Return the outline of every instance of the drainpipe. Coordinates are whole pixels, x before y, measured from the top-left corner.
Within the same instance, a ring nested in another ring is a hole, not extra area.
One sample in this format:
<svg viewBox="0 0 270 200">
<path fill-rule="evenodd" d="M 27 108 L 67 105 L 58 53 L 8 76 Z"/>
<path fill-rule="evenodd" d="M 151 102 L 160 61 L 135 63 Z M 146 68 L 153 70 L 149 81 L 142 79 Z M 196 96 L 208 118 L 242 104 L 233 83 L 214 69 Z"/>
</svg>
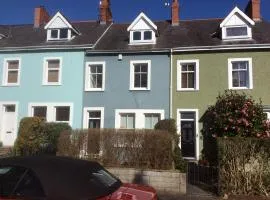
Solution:
<svg viewBox="0 0 270 200">
<path fill-rule="evenodd" d="M 173 49 L 170 49 L 170 90 L 169 88 L 170 92 L 170 107 L 169 105 L 170 109 L 170 118 L 172 118 L 172 111 L 173 113 L 172 108 L 172 92 L 173 76 L 173 56 L 172 58 Z"/>
</svg>

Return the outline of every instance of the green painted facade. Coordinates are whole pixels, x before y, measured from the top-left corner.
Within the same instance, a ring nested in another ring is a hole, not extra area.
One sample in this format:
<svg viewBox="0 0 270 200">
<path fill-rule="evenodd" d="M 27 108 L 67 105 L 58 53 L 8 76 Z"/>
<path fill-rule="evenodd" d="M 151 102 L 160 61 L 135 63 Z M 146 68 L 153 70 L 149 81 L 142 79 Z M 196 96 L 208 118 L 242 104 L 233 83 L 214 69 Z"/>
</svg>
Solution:
<svg viewBox="0 0 270 200">
<path fill-rule="evenodd" d="M 172 117 L 177 120 L 177 109 L 198 109 L 199 113 L 199 121 L 209 105 L 213 105 L 216 101 L 218 94 L 229 88 L 228 67 L 228 59 L 233 58 L 252 58 L 253 84 L 253 89 L 244 89 L 240 91 L 252 95 L 257 100 L 261 99 L 264 106 L 265 105 L 270 105 L 270 51 L 260 51 L 253 50 L 253 51 L 224 52 L 224 51 L 215 52 L 185 53 L 181 52 L 173 54 L 173 71 L 172 84 L 173 82 L 172 91 Z M 199 91 L 177 91 L 177 60 L 192 60 L 197 58 L 199 61 Z M 199 123 L 199 152 L 201 153 L 203 147 L 202 139 L 203 139 L 200 131 L 202 127 L 202 123 Z M 177 122 L 178 127 L 180 122 Z"/>
</svg>

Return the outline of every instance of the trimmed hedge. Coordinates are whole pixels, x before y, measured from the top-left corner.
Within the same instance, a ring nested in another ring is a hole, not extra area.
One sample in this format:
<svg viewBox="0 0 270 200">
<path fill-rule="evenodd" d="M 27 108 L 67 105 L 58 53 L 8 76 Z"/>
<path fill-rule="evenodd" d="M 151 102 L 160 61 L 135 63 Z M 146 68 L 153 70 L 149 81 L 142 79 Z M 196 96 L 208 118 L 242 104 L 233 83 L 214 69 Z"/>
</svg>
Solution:
<svg viewBox="0 0 270 200">
<path fill-rule="evenodd" d="M 164 119 L 166 120 L 161 120 L 155 125 L 155 129 L 158 130 L 164 130 L 169 132 L 172 136 L 173 140 L 173 144 L 172 148 L 173 154 L 174 168 L 179 170 L 182 172 L 186 172 L 187 168 L 187 162 L 183 159 L 181 151 L 179 147 L 179 137 L 180 137 L 177 133 L 176 123 L 174 119 Z"/>
<path fill-rule="evenodd" d="M 71 128 L 68 124 L 64 123 L 46 123 L 43 118 L 35 117 L 26 117 L 21 120 L 19 128 L 18 136 L 14 146 L 14 154 L 22 156 L 28 155 L 47 154 L 56 154 L 57 148 L 57 141 L 61 132 L 65 130 L 71 130 Z"/>
<path fill-rule="evenodd" d="M 172 137 L 167 131 L 147 130 L 128 130 L 106 129 L 91 129 L 87 130 L 75 130 L 70 132 L 68 131 L 61 133 L 58 144 L 58 155 L 78 157 L 91 160 L 95 160 L 107 167 L 130 167 L 146 169 L 173 169 L 172 162 L 173 164 L 172 145 Z"/>
<path fill-rule="evenodd" d="M 258 195 L 270 196 L 270 139 L 244 138 L 234 137 L 236 138 L 218 138 L 217 143 L 218 149 L 219 171 L 219 177 L 220 193 L 223 194 Z"/>
</svg>

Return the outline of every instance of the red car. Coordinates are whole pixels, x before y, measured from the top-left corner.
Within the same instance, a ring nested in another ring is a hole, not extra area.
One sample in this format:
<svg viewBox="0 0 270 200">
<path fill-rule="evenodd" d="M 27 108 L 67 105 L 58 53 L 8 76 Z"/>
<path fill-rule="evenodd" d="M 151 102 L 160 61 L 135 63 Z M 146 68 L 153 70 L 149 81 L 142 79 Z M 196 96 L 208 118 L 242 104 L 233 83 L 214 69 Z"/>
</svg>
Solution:
<svg viewBox="0 0 270 200">
<path fill-rule="evenodd" d="M 31 200 L 157 200 L 157 196 L 156 191 L 152 187 L 139 185 L 122 183 L 121 181 L 111 174 L 98 163 L 94 162 L 63 157 L 57 157 L 37 156 L 35 157 L 15 157 L 0 159 L 0 200 L 8 200 L 12 199 Z"/>
</svg>

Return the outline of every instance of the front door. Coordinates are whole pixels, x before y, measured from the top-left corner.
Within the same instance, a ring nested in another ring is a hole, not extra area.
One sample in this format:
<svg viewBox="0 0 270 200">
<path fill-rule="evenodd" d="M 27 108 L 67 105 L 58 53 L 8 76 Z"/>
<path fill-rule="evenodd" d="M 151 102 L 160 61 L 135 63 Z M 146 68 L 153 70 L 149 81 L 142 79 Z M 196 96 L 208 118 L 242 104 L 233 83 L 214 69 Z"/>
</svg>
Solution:
<svg viewBox="0 0 270 200">
<path fill-rule="evenodd" d="M 186 158 L 196 158 L 196 113 L 191 111 L 187 111 L 183 112 L 180 112 L 180 121 L 181 133 L 181 148 L 182 156 Z"/>
<path fill-rule="evenodd" d="M 181 124 L 181 146 L 182 156 L 185 157 L 189 157 L 194 158 L 195 156 L 195 131 L 194 122 L 192 121 L 182 121 Z"/>
<path fill-rule="evenodd" d="M 2 124 L 1 135 L 2 141 L 4 146 L 13 146 L 16 138 L 16 128 L 17 124 L 16 117 L 16 105 L 12 104 L 8 105 L 3 105 L 2 120 Z"/>
</svg>

